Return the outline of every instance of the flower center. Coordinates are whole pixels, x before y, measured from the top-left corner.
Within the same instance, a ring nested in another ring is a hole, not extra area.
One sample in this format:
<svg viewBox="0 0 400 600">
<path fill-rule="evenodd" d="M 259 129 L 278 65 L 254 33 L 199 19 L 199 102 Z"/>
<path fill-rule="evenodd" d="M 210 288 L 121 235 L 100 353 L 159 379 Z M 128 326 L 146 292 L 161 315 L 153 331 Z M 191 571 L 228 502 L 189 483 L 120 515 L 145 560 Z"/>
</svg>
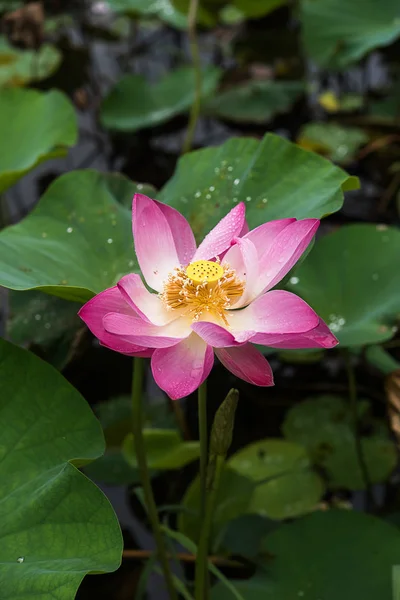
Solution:
<svg viewBox="0 0 400 600">
<path fill-rule="evenodd" d="M 186 274 L 188 278 L 192 280 L 196 284 L 201 284 L 206 282 L 210 284 L 215 283 L 219 280 L 224 276 L 224 271 L 223 267 L 219 264 L 215 262 L 205 260 L 201 260 L 189 264 L 189 265 L 186 269 Z"/>
<path fill-rule="evenodd" d="M 244 292 L 244 282 L 237 277 L 236 272 L 227 265 L 221 265 L 217 262 L 200 260 L 189 264 L 187 268 L 178 268 L 169 274 L 160 297 L 168 309 L 181 309 L 181 316 L 189 316 L 194 320 L 207 319 L 211 316 L 216 317 L 228 325 L 226 310 L 231 307 L 232 302 L 236 301 Z"/>
</svg>

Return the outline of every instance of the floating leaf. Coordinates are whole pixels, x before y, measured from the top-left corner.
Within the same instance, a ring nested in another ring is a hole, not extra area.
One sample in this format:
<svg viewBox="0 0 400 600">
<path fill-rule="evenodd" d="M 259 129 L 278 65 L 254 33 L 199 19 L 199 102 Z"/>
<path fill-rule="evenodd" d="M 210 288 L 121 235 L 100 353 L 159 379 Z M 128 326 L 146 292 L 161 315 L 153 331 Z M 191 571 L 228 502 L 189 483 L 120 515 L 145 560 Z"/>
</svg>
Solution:
<svg viewBox="0 0 400 600">
<path fill-rule="evenodd" d="M 158 195 L 159 199 L 175 207 L 189 219 L 199 240 L 238 202 L 246 201 L 248 225 L 253 228 L 269 220 L 290 217 L 303 218 L 318 217 L 337 211 L 343 204 L 343 190 L 358 188 L 358 180 L 349 176 L 324 158 L 306 151 L 274 134 L 267 134 L 261 142 L 251 138 L 232 138 L 219 147 L 199 150 L 183 156 L 173 176 Z"/>
<path fill-rule="evenodd" d="M 54 73 L 60 64 L 62 56 L 59 50 L 54 46 L 47 44 L 43 44 L 38 51 L 28 50 L 22 50 L 10 45 L 4 36 L 0 36 L 0 87 L 9 86 L 22 86 L 34 81 L 39 81 L 48 77 Z"/>
<path fill-rule="evenodd" d="M 266 439 L 251 444 L 234 454 L 228 461 L 228 466 L 239 474 L 253 480 L 256 486 L 247 508 L 247 513 L 257 513 L 275 519 L 289 518 L 303 514 L 315 509 L 324 491 L 324 486 L 319 476 L 312 469 L 305 448 L 298 444 L 278 439 Z"/>
<path fill-rule="evenodd" d="M 400 306 L 400 271 L 398 267 L 400 252 L 400 230 L 384 225 L 359 224 L 345 226 L 318 240 L 306 260 L 296 269 L 288 284 L 288 288 L 304 298 L 328 324 L 343 346 L 353 346 L 376 343 L 390 339 L 395 332 L 393 328 Z"/>
<path fill-rule="evenodd" d="M 0 399 L 2 422 L 7 425 L 1 429 L 1 475 L 0 510 L 1 528 L 0 561 L 1 595 L 5 598 L 35 597 L 44 600 L 68 600 L 73 598 L 85 574 L 91 572 L 112 571 L 119 567 L 122 550 L 122 539 L 117 519 L 106 497 L 76 467 L 97 458 L 104 450 L 104 442 L 100 426 L 84 399 L 62 376 L 49 365 L 30 353 L 0 340 Z"/>
<path fill-rule="evenodd" d="M 179 29 L 187 29 L 187 17 L 176 9 L 170 0 L 107 0 L 107 3 L 111 10 L 118 14 L 125 14 L 134 17 L 138 16 L 152 18 L 156 17 L 168 24 Z"/>
<path fill-rule="evenodd" d="M 369 136 L 361 129 L 353 127 L 344 127 L 335 123 L 318 122 L 306 124 L 300 131 L 297 142 L 301 147 L 316 151 L 328 157 L 332 160 L 339 163 L 345 164 L 353 160 L 355 154 L 361 146 L 368 142 Z"/>
<path fill-rule="evenodd" d="M 0 91 L 0 129 L 2 133 L 0 144 L 0 194 L 23 176 L 45 160 L 65 156 L 69 147 L 73 146 L 77 139 L 77 122 L 74 108 L 67 98 L 60 92 L 55 90 L 45 93 L 34 90 L 16 89 L 9 89 Z"/>
<path fill-rule="evenodd" d="M 363 489 L 365 487 L 356 449 L 356 445 L 351 411 L 348 403 L 340 397 L 331 395 L 325 395 L 306 400 L 292 407 L 286 414 L 283 430 L 285 437 L 306 447 L 313 462 L 326 472 L 329 485 L 334 488 L 345 488 L 353 490 Z M 365 401 L 359 401 L 360 413 L 360 429 L 368 429 L 368 435 L 361 438 L 361 443 L 366 466 L 371 483 L 376 483 L 384 481 L 389 477 L 397 462 L 397 454 L 394 444 L 389 438 L 385 425 L 369 416 L 369 403 Z"/>
<path fill-rule="evenodd" d="M 131 132 L 161 124 L 189 109 L 195 99 L 195 73 L 192 67 L 182 67 L 165 75 L 157 84 L 151 84 L 141 75 L 127 75 L 118 82 L 103 101 L 100 114 L 101 121 L 104 127 L 113 130 Z M 210 95 L 216 88 L 220 74 L 220 70 L 210 66 L 202 75 L 202 93 L 203 97 Z"/>
<path fill-rule="evenodd" d="M 206 103 L 204 110 L 208 114 L 234 121 L 241 122 L 267 123 L 275 114 L 287 112 L 304 91 L 303 83 L 295 81 L 262 81 L 252 80 L 240 85 L 236 85 L 232 88 L 217 95 Z"/>
<path fill-rule="evenodd" d="M 127 272 L 137 272 L 138 268 L 133 249 L 131 225 L 131 211 L 126 207 L 137 186 L 121 175 L 107 174 L 89 170 L 68 173 L 60 177 L 49 187 L 32 213 L 20 223 L 0 231 L 0 285 L 19 290 L 37 288 L 70 300 L 85 301 L 95 294 L 113 285 Z"/>
<path fill-rule="evenodd" d="M 266 537 L 263 544 L 264 550 L 274 557 L 268 564 L 267 568 L 248 580 L 231 582 L 246 600 L 284 600 L 302 598 L 306 600 L 353 600 L 357 599 L 370 600 L 392 600 L 392 566 L 398 562 L 400 551 L 400 535 L 397 529 L 381 519 L 359 512 L 332 510 L 324 513 L 315 513 L 302 519 L 283 525 Z M 234 596 L 221 584 L 217 584 L 212 591 L 211 600 L 234 600 Z"/>
<path fill-rule="evenodd" d="M 398 0 L 386 0 L 380 3 L 375 0 L 325 0 L 320 1 L 310 0 L 302 0 L 300 16 L 303 26 L 305 48 L 310 57 L 323 67 L 341 69 L 356 61 L 375 48 L 388 45 L 400 35 L 400 21 Z"/>
<path fill-rule="evenodd" d="M 143 433 L 146 450 L 147 461 L 149 468 L 159 470 L 170 470 L 183 468 L 187 464 L 198 458 L 200 454 L 200 447 L 199 442 L 195 441 L 191 442 L 184 442 L 177 431 L 164 429 L 144 429 Z M 137 462 L 134 447 L 134 439 L 132 434 L 128 434 L 125 439 L 123 445 L 124 456 L 131 466 L 137 468 Z"/>
</svg>

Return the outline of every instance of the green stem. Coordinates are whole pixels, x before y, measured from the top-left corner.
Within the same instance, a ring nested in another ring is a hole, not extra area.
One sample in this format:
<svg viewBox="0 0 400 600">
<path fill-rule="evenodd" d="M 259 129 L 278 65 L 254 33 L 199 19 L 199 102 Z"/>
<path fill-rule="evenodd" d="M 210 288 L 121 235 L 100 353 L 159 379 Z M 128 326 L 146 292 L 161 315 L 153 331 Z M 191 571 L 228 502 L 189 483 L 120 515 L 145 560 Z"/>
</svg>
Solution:
<svg viewBox="0 0 400 600">
<path fill-rule="evenodd" d="M 353 429 L 355 440 L 355 446 L 357 458 L 366 493 L 367 505 L 367 509 L 371 509 L 375 504 L 371 489 L 371 484 L 367 466 L 363 450 L 362 443 L 361 434 L 359 426 L 359 422 L 357 390 L 355 375 L 349 351 L 345 349 L 344 353 L 348 380 L 348 386 L 351 414 L 352 412 Z"/>
<path fill-rule="evenodd" d="M 212 473 L 208 483 L 206 503 L 204 517 L 202 521 L 200 538 L 198 545 L 196 560 L 195 585 L 195 600 L 209 600 L 209 594 L 208 552 L 212 528 L 212 524 L 215 501 L 218 489 L 221 474 L 225 458 L 224 456 L 213 456 L 210 462 L 209 468 Z"/>
<path fill-rule="evenodd" d="M 198 416 L 199 430 L 200 452 L 200 521 L 202 522 L 205 513 L 206 501 L 207 472 L 208 454 L 208 442 L 207 419 L 207 386 L 206 381 L 198 388 Z"/>
<path fill-rule="evenodd" d="M 202 78 L 200 54 L 199 50 L 196 25 L 197 21 L 197 15 L 199 4 L 199 0 L 190 0 L 188 19 L 188 33 L 190 49 L 195 75 L 195 97 L 191 108 L 186 136 L 182 148 L 182 155 L 191 149 L 198 119 L 200 112 L 202 85 Z"/>
<path fill-rule="evenodd" d="M 143 359 L 139 358 L 134 358 L 132 386 L 132 426 L 136 457 L 139 469 L 140 477 L 149 518 L 157 549 L 157 554 L 161 564 L 170 600 L 177 600 L 177 596 L 174 585 L 172 574 L 167 556 L 165 541 L 162 533 L 156 505 L 153 494 L 149 472 L 147 464 L 146 451 L 143 433 L 142 387 L 143 379 Z"/>
</svg>

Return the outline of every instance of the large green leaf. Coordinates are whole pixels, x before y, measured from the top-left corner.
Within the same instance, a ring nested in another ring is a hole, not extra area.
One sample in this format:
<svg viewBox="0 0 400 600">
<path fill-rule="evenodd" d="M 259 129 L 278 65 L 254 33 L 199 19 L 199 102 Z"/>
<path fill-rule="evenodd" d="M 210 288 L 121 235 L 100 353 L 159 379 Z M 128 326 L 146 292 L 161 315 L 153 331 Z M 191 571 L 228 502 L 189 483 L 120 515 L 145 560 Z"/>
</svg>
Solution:
<svg viewBox="0 0 400 600">
<path fill-rule="evenodd" d="M 274 519 L 284 519 L 304 514 L 314 509 L 319 501 L 324 491 L 324 486 L 321 479 L 311 468 L 310 461 L 304 447 L 298 444 L 279 439 L 266 439 L 251 444 L 234 454 L 228 461 L 228 466 L 239 474 L 253 480 L 256 485 L 254 492 L 251 497 L 246 512 L 264 515 Z"/>
<path fill-rule="evenodd" d="M 280 527 L 266 537 L 263 545 L 265 551 L 272 555 L 264 571 L 260 571 L 250 580 L 232 582 L 246 600 L 288 600 L 302 598 L 306 600 L 392 600 L 392 566 L 398 564 L 400 552 L 400 533 L 395 527 L 378 518 L 358 512 L 333 510 L 325 513 L 317 513 Z M 234 596 L 221 583 L 212 590 L 212 600 L 234 600 Z"/>
<path fill-rule="evenodd" d="M 252 80 L 240 85 L 236 85 L 232 88 L 219 94 L 207 102 L 204 108 L 206 113 L 237 122 L 244 122 L 267 123 L 275 114 L 288 111 L 304 90 L 304 86 L 301 82 L 293 81 L 262 81 Z"/>
<path fill-rule="evenodd" d="M 0 91 L 0 193 L 12 185 L 25 174 L 47 159 L 64 156 L 67 152 L 68 148 L 74 145 L 77 139 L 77 122 L 74 108 L 67 98 L 59 91 L 50 91 L 45 93 L 34 90 L 16 89 L 6 89 Z"/>
<path fill-rule="evenodd" d="M 62 369 L 73 355 L 73 345 L 78 333 L 84 326 L 77 314 L 80 305 L 36 291 L 15 292 L 11 290 L 8 297 L 9 303 L 9 310 L 7 324 L 7 331 L 8 339 L 14 343 L 26 347 L 34 345 L 40 347 L 42 355 L 58 369 Z"/>
<path fill-rule="evenodd" d="M 45 600 L 72 600 L 85 574 L 89 572 L 113 571 L 119 566 L 122 549 L 122 538 L 116 517 L 106 497 L 76 467 L 97 458 L 104 450 L 104 442 L 100 426 L 84 399 L 56 370 L 30 353 L 2 340 L 0 344 L 0 404 L 2 427 L 1 433 L 0 550 L 1 599 L 22 600 L 26 598 Z"/>
<path fill-rule="evenodd" d="M 351 410 L 348 403 L 338 396 L 325 395 L 306 400 L 294 406 L 286 413 L 283 431 L 286 438 L 303 445 L 308 449 L 311 459 L 326 472 L 329 485 L 334 488 L 345 488 L 353 490 L 361 489 L 365 487 L 357 453 Z M 360 412 L 359 417 L 359 428 L 368 432 L 361 440 L 364 458 L 370 481 L 374 483 L 385 481 L 390 475 L 397 463 L 397 452 L 394 443 L 390 440 L 387 429 L 384 424 L 372 418 L 369 413 L 369 403 L 365 401 L 359 401 Z"/>
<path fill-rule="evenodd" d="M 107 3 L 114 12 L 118 14 L 126 14 L 133 17 L 137 17 L 138 16 L 151 18 L 156 17 L 169 24 L 180 29 L 185 29 L 187 26 L 187 17 L 176 9 L 170 0 L 107 0 Z"/>
<path fill-rule="evenodd" d="M 373 0 L 301 0 L 301 10 L 300 17 L 303 24 L 305 48 L 311 58 L 323 67 L 334 68 L 343 68 L 359 59 L 371 50 L 377 47 L 388 45 L 400 35 L 400 10 L 398 0 L 387 0 L 380 2 Z"/>
<path fill-rule="evenodd" d="M 164 123 L 173 117 L 188 110 L 194 101 L 195 95 L 195 73 L 192 67 L 182 67 L 165 75 L 157 84 L 151 84 L 141 75 L 127 75 L 119 81 L 104 100 L 101 107 L 100 118 L 104 127 L 113 130 L 132 132 Z M 204 97 L 210 95 L 216 88 L 221 71 L 213 66 L 203 71 L 202 80 L 202 93 Z"/>
<path fill-rule="evenodd" d="M 104 289 L 113 285 L 124 274 L 138 269 L 133 249 L 131 226 L 131 212 L 126 206 L 138 187 L 123 176 L 86 170 L 71 172 L 60 177 L 49 187 L 32 213 L 19 224 L 4 229 L 0 234 L 0 285 L 17 290 L 39 288 L 63 298 L 84 301 Z"/>
<path fill-rule="evenodd" d="M 321 317 L 325 319 L 343 346 L 352 346 L 375 343 L 389 339 L 393 336 L 396 317 L 400 310 L 400 271 L 399 267 L 400 245 L 400 230 L 382 225 L 359 224 L 345 226 L 317 241 L 306 260 L 296 269 L 288 284 L 289 289 L 300 295 L 309 302 Z"/>
<path fill-rule="evenodd" d="M 269 220 L 287 217 L 319 217 L 339 210 L 343 202 L 343 189 L 353 188 L 358 181 L 322 157 L 306 151 L 274 134 L 267 134 L 260 142 L 251 138 L 232 138 L 219 147 L 199 150 L 183 156 L 179 161 L 177 170 L 158 196 L 162 200 L 180 210 L 190 221 L 199 240 L 239 201 L 246 201 L 247 219 L 251 229 Z"/>
<path fill-rule="evenodd" d="M 40 49 L 36 51 L 30 50 L 22 50 L 10 45 L 4 36 L 0 36 L 0 87 L 7 86 L 19 86 L 26 85 L 31 82 L 44 79 L 54 73 L 60 64 L 62 55 L 58 49 L 54 46 L 47 44 L 42 45 Z"/>
</svg>

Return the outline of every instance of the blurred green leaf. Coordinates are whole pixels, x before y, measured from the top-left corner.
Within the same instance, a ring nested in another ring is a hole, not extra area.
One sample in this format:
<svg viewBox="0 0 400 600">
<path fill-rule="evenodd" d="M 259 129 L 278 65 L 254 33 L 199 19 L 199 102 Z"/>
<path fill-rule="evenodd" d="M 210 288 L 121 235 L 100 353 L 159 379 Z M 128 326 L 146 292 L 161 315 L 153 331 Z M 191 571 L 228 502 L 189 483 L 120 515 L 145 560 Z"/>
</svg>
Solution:
<svg viewBox="0 0 400 600">
<path fill-rule="evenodd" d="M 187 111 L 193 103 L 195 96 L 195 74 L 192 67 L 182 67 L 165 75 L 157 84 L 151 84 L 141 75 L 126 75 L 118 82 L 103 101 L 101 106 L 100 117 L 103 126 L 112 130 L 131 132 L 161 124 L 175 116 Z M 212 66 L 203 71 L 202 80 L 202 94 L 205 98 L 215 90 L 220 76 L 220 70 Z"/>
<path fill-rule="evenodd" d="M 230 89 L 220 93 L 206 103 L 203 110 L 208 114 L 233 121 L 249 123 L 266 123 L 278 113 L 283 113 L 289 110 L 296 100 L 300 97 L 304 90 L 304 83 L 295 81 L 262 81 L 253 80 L 236 86 Z"/>
<path fill-rule="evenodd" d="M 318 123 L 317 122 L 307 124 L 301 128 L 296 142 L 303 148 L 313 150 L 322 154 L 339 163 L 345 164 L 353 160 L 354 156 L 361 146 L 368 142 L 369 136 L 361 129 L 353 127 L 345 127 L 335 123 L 330 123 L 324 122 Z"/>
<path fill-rule="evenodd" d="M 358 180 L 349 176 L 343 171 L 322 157 L 306 151 L 274 134 L 268 134 L 260 141 L 250 138 L 232 138 L 218 148 L 208 148 L 183 155 L 173 176 L 158 195 L 159 199 L 175 207 L 188 218 L 199 241 L 239 201 L 246 201 L 246 217 L 251 229 L 269 220 L 290 217 L 302 218 L 311 217 L 319 218 L 340 209 L 343 202 L 343 189 L 353 189 L 358 186 Z"/>
<path fill-rule="evenodd" d="M 395 82 L 392 88 L 388 92 L 386 97 L 370 102 L 368 114 L 374 117 L 379 117 L 387 121 L 394 121 L 400 118 L 400 82 Z"/>
<path fill-rule="evenodd" d="M 215 542 L 219 537 L 220 533 L 229 521 L 247 512 L 247 508 L 252 494 L 255 488 L 254 482 L 248 478 L 240 475 L 231 469 L 226 468 L 222 471 L 220 481 L 216 496 L 213 518 L 212 531 L 212 540 Z M 194 541 L 198 540 L 202 524 L 200 517 L 200 479 L 198 475 L 192 482 L 188 488 L 182 500 L 182 506 L 188 510 L 179 513 L 178 520 L 178 527 L 179 531 Z M 213 550 L 217 549 L 212 545 Z"/>
<path fill-rule="evenodd" d="M 218 21 L 218 16 L 219 10 L 223 8 L 226 4 L 226 0 L 200 0 L 197 12 L 197 22 L 203 26 L 208 27 L 212 27 L 216 25 Z M 187 15 L 189 10 L 190 0 L 171 0 L 174 7 L 183 14 Z"/>
<path fill-rule="evenodd" d="M 221 545 L 226 552 L 253 560 L 257 558 L 260 552 L 260 545 L 265 536 L 280 526 L 279 522 L 271 520 L 257 514 L 241 515 L 226 524 L 226 528 L 221 537 Z"/>
<path fill-rule="evenodd" d="M 128 272 L 139 272 L 133 249 L 131 225 L 131 211 L 126 208 L 136 188 L 134 184 L 121 175 L 86 170 L 72 172 L 61 176 L 49 187 L 32 213 L 20 223 L 0 231 L 0 285 L 19 290 L 37 288 L 69 300 L 86 301 L 93 295 L 115 284 L 118 279 Z"/>
<path fill-rule="evenodd" d="M 359 512 L 332 510 L 327 512 L 317 513 L 284 525 L 265 537 L 263 545 L 266 552 L 273 556 L 263 571 L 259 570 L 251 579 L 239 581 L 232 581 L 236 589 L 248 600 L 285 600 L 301 598 L 308 600 L 392 600 L 392 587 L 391 568 L 397 563 L 400 552 L 400 533 L 393 526 L 378 518 Z M 233 600 L 234 596 L 218 583 L 212 590 L 211 600 Z"/>
<path fill-rule="evenodd" d="M 273 519 L 284 519 L 300 515 L 314 510 L 324 492 L 324 486 L 319 476 L 313 471 L 305 448 L 298 444 L 279 439 L 266 439 L 251 444 L 237 452 L 228 460 L 227 465 L 239 474 L 253 480 L 256 486 L 248 505 L 246 513 L 256 513 L 267 516 Z"/>
<path fill-rule="evenodd" d="M 244 13 L 246 17 L 250 18 L 261 17 L 266 15 L 280 7 L 288 3 L 288 0 L 231 0 L 233 5 L 235 6 Z"/>
<path fill-rule="evenodd" d="M 394 41 L 400 34 L 400 17 L 398 0 L 386 0 L 380 3 L 375 0 L 301 0 L 300 18 L 302 22 L 305 48 L 310 58 L 314 60 L 322 67 L 334 69 L 341 69 L 363 57 L 366 53 L 378 47 L 385 46 Z"/>
<path fill-rule="evenodd" d="M 44 600 L 69 600 L 74 597 L 85 574 L 89 572 L 113 571 L 119 567 L 122 550 L 122 538 L 117 519 L 106 497 L 76 467 L 93 460 L 104 452 L 104 442 L 100 426 L 84 399 L 57 371 L 34 355 L 0 339 L 0 401 L 3 424 L 1 439 L 1 476 L 0 511 L 1 527 L 0 564 L 1 594 L 3 598 L 35 597 Z"/>
<path fill-rule="evenodd" d="M 383 373 L 387 375 L 391 373 L 396 370 L 400 369 L 400 363 L 387 351 L 381 346 L 377 345 L 370 345 L 365 350 L 365 357 L 368 362 L 373 365 Z"/>
<path fill-rule="evenodd" d="M 187 29 L 187 19 L 186 15 L 178 11 L 170 0 L 106 0 L 110 8 L 117 14 L 123 13 L 132 17 L 145 17 L 152 18 L 156 17 L 168 24 L 179 29 Z"/>
<path fill-rule="evenodd" d="M 200 454 L 200 445 L 198 441 L 188 442 L 184 442 L 177 431 L 164 429 L 144 429 L 143 433 L 146 450 L 147 462 L 150 469 L 167 470 L 180 469 L 190 462 L 197 459 Z M 137 464 L 134 446 L 134 439 L 132 434 L 128 434 L 123 443 L 123 453 L 126 459 L 133 467 L 137 468 Z"/>
<path fill-rule="evenodd" d="M 0 90 L 0 129 L 2 133 L 0 141 L 0 193 L 14 184 L 20 178 L 39 164 L 48 159 L 61 157 L 66 155 L 69 147 L 73 146 L 77 140 L 77 121 L 74 109 L 69 100 L 61 92 L 53 90 L 45 93 L 34 90 L 16 89 Z"/>
<path fill-rule="evenodd" d="M 288 289 L 303 297 L 328 324 L 343 346 L 353 346 L 376 343 L 390 339 L 396 331 L 393 327 L 400 308 L 400 271 L 398 267 L 400 252 L 400 230 L 385 225 L 355 224 L 342 227 L 317 241 L 307 259 L 295 270 L 287 285 Z"/>
<path fill-rule="evenodd" d="M 357 454 L 351 411 L 348 402 L 339 396 L 324 395 L 308 399 L 292 407 L 286 414 L 283 429 L 285 437 L 306 447 L 313 462 L 325 471 L 329 485 L 333 488 L 344 488 L 352 490 L 364 489 L 364 482 Z M 369 431 L 361 439 L 363 454 L 371 483 L 383 482 L 389 477 L 397 462 L 397 452 L 394 443 L 390 440 L 388 431 L 384 423 L 371 418 L 369 414 L 369 401 L 360 401 L 359 429 Z"/>
<path fill-rule="evenodd" d="M 62 57 L 61 53 L 55 46 L 47 44 L 43 44 L 38 51 L 30 50 L 22 50 L 10 45 L 5 36 L 0 36 L 0 88 L 5 86 L 16 87 L 23 86 L 35 81 L 39 81 L 48 77 L 54 73 L 60 65 Z"/>
<path fill-rule="evenodd" d="M 396 565 L 392 567 L 392 572 L 393 592 L 393 600 L 400 600 L 400 565 Z"/>
</svg>

